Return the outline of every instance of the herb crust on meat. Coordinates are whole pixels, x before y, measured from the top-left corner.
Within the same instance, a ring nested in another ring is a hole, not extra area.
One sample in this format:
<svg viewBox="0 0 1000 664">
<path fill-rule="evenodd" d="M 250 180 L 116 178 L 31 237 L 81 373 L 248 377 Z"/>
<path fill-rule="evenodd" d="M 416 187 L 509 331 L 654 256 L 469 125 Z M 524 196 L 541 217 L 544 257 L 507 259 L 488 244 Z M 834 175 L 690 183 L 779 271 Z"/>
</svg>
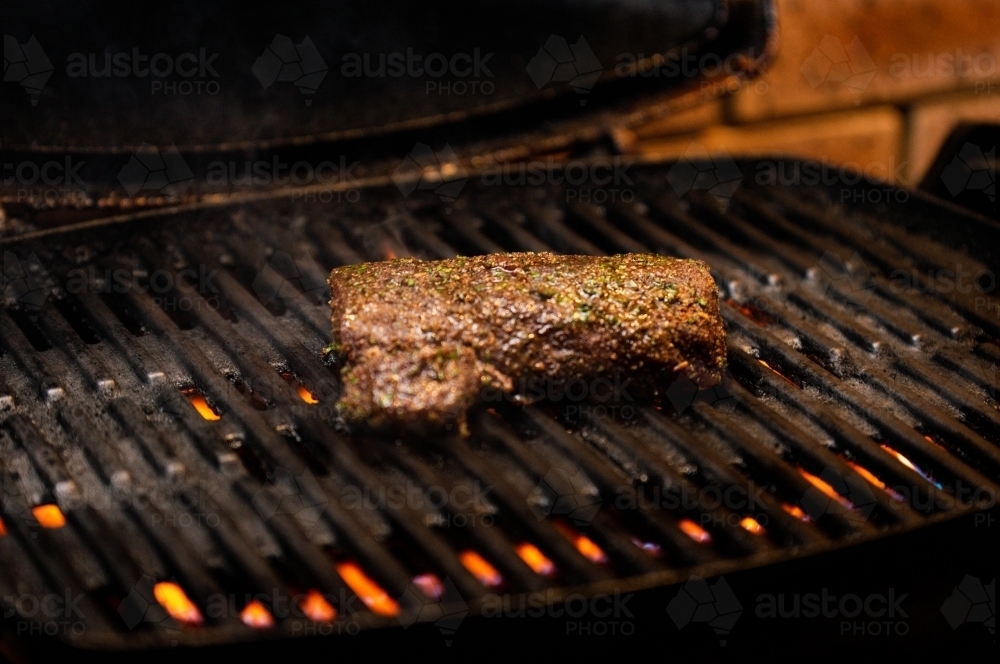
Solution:
<svg viewBox="0 0 1000 664">
<path fill-rule="evenodd" d="M 333 348 L 342 360 L 342 392 L 338 408 L 348 422 L 419 427 L 457 423 L 464 432 L 467 410 L 489 389 L 512 393 L 523 378 L 565 381 L 617 374 L 647 383 L 682 373 L 703 388 L 718 383 L 726 363 L 725 333 L 719 310 L 718 291 L 705 262 L 646 254 L 603 256 L 557 255 L 549 253 L 509 253 L 428 261 L 407 258 L 336 268 L 330 275 Z"/>
</svg>

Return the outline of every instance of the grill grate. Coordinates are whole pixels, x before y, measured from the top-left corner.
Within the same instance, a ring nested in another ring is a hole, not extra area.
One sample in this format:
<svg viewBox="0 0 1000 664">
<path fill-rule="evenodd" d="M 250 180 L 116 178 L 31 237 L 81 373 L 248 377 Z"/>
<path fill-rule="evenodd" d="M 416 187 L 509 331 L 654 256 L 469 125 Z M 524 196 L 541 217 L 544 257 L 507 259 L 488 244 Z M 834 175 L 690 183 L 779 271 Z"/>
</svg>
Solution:
<svg viewBox="0 0 1000 664">
<path fill-rule="evenodd" d="M 308 620 L 331 616 L 295 608 L 295 601 L 316 590 L 338 611 L 337 629 L 409 624 L 428 601 L 473 612 L 489 593 L 570 592 L 622 591 L 759 565 L 911 529 L 991 504 L 1000 478 L 1000 416 L 995 395 L 1000 355 L 996 315 L 973 294 L 941 291 L 933 282 L 953 264 L 980 278 L 990 267 L 861 207 L 835 205 L 828 189 L 744 184 L 725 206 L 703 191 L 673 196 L 662 165 L 639 168 L 629 202 L 591 203 L 602 191 L 468 185 L 456 202 L 370 189 L 351 206 L 282 200 L 186 214 L 152 229 L 105 231 L 4 249 L 7 301 L 0 317 L 0 458 L 3 465 L 0 595 L 38 631 L 95 648 L 151 647 L 180 642 L 193 645 L 301 635 Z M 722 387 L 702 392 L 676 381 L 653 405 L 553 400 L 523 409 L 497 399 L 472 417 L 472 436 L 387 439 L 342 430 L 333 416 L 338 371 L 321 356 L 330 335 L 324 278 L 335 265 L 400 256 L 441 258 L 501 251 L 658 252 L 708 261 L 725 299 L 731 366 Z M 155 583 L 175 582 L 202 614 L 203 625 L 184 627 L 158 609 Z M 33 615 L 22 598 L 81 593 L 77 615 L 68 618 Z M 256 629 L 246 607 L 255 595 L 276 623 Z M 923 216 L 958 216 L 919 199 L 909 204 Z M 66 519 L 62 527 L 47 527 L 41 505 Z"/>
</svg>

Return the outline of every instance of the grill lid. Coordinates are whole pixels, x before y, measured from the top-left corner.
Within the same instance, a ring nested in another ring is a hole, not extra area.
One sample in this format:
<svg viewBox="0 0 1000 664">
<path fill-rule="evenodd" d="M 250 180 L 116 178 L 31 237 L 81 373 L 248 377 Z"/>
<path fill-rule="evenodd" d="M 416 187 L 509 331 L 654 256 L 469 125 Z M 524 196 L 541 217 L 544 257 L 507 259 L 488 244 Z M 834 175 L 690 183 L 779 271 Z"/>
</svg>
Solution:
<svg viewBox="0 0 1000 664">
<path fill-rule="evenodd" d="M 22 59 L 27 77 L 6 76 L 25 90 L 3 95 L 3 144 L 10 149 L 133 152 L 143 144 L 178 146 L 181 152 L 275 147 L 376 135 L 455 122 L 474 116 L 494 115 L 530 105 L 533 125 L 588 107 L 607 106 L 612 97 L 647 95 L 704 77 L 701 73 L 657 72 L 657 76 L 630 77 L 637 69 L 682 48 L 687 69 L 691 56 L 711 52 L 722 58 L 742 52 L 752 59 L 762 57 L 769 31 L 762 3 L 727 0 L 636 0 L 424 2 L 387 1 L 374 6 L 365 2 L 339 3 L 335 11 L 325 2 L 298 3 L 295 7 L 250 8 L 241 3 L 140 8 L 121 2 L 94 24 L 80 8 L 51 13 L 45 5 L 24 5 L 11 12 L 5 28 L 13 60 Z M 742 72 L 750 63 L 733 57 L 730 69 Z M 544 102 L 567 96 L 572 98 L 546 106 Z M 85 20 L 91 27 L 83 33 L 78 28 Z"/>
</svg>

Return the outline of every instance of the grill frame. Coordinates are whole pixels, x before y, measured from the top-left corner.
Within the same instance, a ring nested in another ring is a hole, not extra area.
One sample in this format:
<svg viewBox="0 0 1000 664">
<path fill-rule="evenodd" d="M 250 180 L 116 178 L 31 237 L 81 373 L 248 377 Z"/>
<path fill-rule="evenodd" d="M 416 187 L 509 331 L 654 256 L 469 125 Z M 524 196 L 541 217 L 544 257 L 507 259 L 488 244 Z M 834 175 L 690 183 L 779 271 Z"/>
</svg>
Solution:
<svg viewBox="0 0 1000 664">
<path fill-rule="evenodd" d="M 966 515 L 981 508 L 974 505 L 966 505 L 927 518 L 909 514 L 889 531 L 883 531 L 868 524 L 866 519 L 862 520 L 861 528 L 850 537 L 831 539 L 827 537 L 814 537 L 810 540 L 794 519 L 783 525 L 793 534 L 797 533 L 806 540 L 793 547 L 782 548 L 758 546 L 759 550 L 750 555 L 741 558 L 716 560 L 704 559 L 699 560 L 698 548 L 694 548 L 681 537 L 675 537 L 671 541 L 676 552 L 690 556 L 698 562 L 693 566 L 677 569 L 657 571 L 627 578 L 595 578 L 583 583 L 576 583 L 552 589 L 551 601 L 556 602 L 571 593 L 582 593 L 589 595 L 616 592 L 625 592 L 675 583 L 695 575 L 704 577 L 727 573 L 782 561 L 794 557 L 809 555 L 825 551 L 830 551 L 893 534 L 906 532 L 946 520 Z M 744 273 L 751 276 L 756 275 L 759 283 L 755 288 L 759 290 L 770 280 L 768 267 L 773 258 L 765 252 L 744 249 L 734 244 L 733 237 L 740 236 L 754 240 L 754 227 L 743 221 L 735 221 L 733 216 L 718 218 L 712 211 L 713 201 L 697 191 L 692 191 L 685 197 L 686 205 L 668 195 L 657 200 L 659 219 L 669 218 L 684 219 L 686 215 L 696 215 L 701 219 L 710 219 L 728 227 L 728 234 L 715 231 L 702 221 L 696 222 L 697 232 L 693 231 L 691 226 L 682 224 L 676 227 L 686 231 L 690 236 L 683 239 L 669 233 L 660 228 L 660 234 L 653 233 L 654 227 L 639 225 L 646 230 L 646 242 L 653 242 L 649 238 L 659 238 L 662 244 L 668 242 L 674 245 L 674 249 L 681 249 L 676 253 L 683 255 L 688 252 L 696 254 L 705 252 L 703 248 L 697 248 L 689 242 L 699 243 L 703 246 L 709 244 L 725 248 L 724 253 L 729 257 L 724 261 L 714 261 L 713 268 L 724 263 L 730 272 L 732 263 L 749 265 L 751 269 L 742 269 Z M 515 222 L 494 219 L 490 222 L 496 225 L 493 232 L 502 234 L 506 233 L 508 237 L 520 238 L 522 245 L 526 242 L 542 242 L 541 237 L 554 238 L 554 242 L 563 243 L 561 249 L 577 250 L 593 248 L 595 244 L 586 238 L 593 238 L 593 234 L 603 235 L 608 241 L 607 247 L 615 246 L 622 250 L 634 250 L 642 248 L 635 240 L 607 222 L 606 218 L 591 215 L 584 206 L 573 211 L 574 225 L 565 224 L 565 219 L 554 218 L 537 209 L 537 201 L 533 202 L 529 196 L 521 196 L 519 204 L 524 213 L 533 218 L 535 225 L 519 225 Z M 129 357 L 139 356 L 138 345 L 145 342 L 150 348 L 156 348 L 156 354 L 149 350 L 143 351 L 154 356 L 158 354 L 169 359 L 162 347 L 164 341 L 174 346 L 173 351 L 174 360 L 180 357 L 196 357 L 198 353 L 195 342 L 202 334 L 224 338 L 226 324 L 223 318 L 215 315 L 215 311 L 199 310 L 193 314 L 200 325 L 199 330 L 203 327 L 205 331 L 182 332 L 168 314 L 151 302 L 144 302 L 132 292 L 128 296 L 131 304 L 136 307 L 145 324 L 149 325 L 155 339 L 154 343 L 148 339 L 144 342 L 136 341 L 121 324 L 117 333 L 104 338 L 111 338 L 120 351 L 131 350 L 136 351 L 128 353 Z M 257 329 L 256 335 L 268 337 L 269 344 L 253 344 L 240 339 L 233 339 L 230 362 L 242 374 L 252 373 L 255 366 L 258 373 L 254 375 L 255 389 L 257 380 L 271 368 L 267 364 L 269 355 L 273 355 L 265 346 L 280 345 L 282 334 L 275 330 L 258 329 L 265 326 L 260 320 L 268 320 L 269 315 L 261 302 L 255 298 L 252 290 L 248 288 L 244 279 L 242 284 L 237 277 L 230 275 L 222 279 L 223 296 L 227 299 L 227 306 L 236 310 L 237 318 L 242 322 L 249 321 L 250 331 Z M 974 217 L 934 202 L 913 192 L 906 192 L 911 202 L 907 205 L 892 209 L 891 214 L 896 217 L 909 214 L 914 207 L 923 214 L 917 216 L 918 221 L 924 221 L 923 231 L 931 231 L 941 228 L 946 228 L 955 234 L 949 240 L 962 242 L 961 228 L 981 230 L 988 221 Z M 70 366 L 45 367 L 53 361 L 44 359 L 45 353 L 32 352 L 28 339 L 17 339 L 18 332 L 14 328 L 20 327 L 17 323 L 13 323 L 6 312 L 0 318 L 0 323 L 3 327 L 5 342 L 4 356 L 0 361 L 9 360 L 9 355 L 15 354 L 21 367 L 21 376 L 19 381 L 22 385 L 37 381 L 39 376 L 48 376 L 69 375 L 66 371 Z M 56 349 L 72 349 L 77 355 L 80 366 L 87 370 L 87 366 L 96 376 L 100 371 L 97 367 L 102 358 L 96 348 L 99 344 L 87 344 L 74 330 L 66 317 L 58 315 L 49 307 L 50 318 L 40 318 L 42 326 L 47 326 L 46 333 L 57 338 L 62 337 L 61 342 Z M 122 637 L 117 632 L 106 638 L 99 636 L 89 635 L 84 639 L 71 641 L 77 646 L 101 648 L 147 648 L 165 645 L 172 641 L 177 641 L 177 633 L 145 632 L 131 632 Z M 404 227 L 403 234 L 409 238 L 418 237 L 422 240 L 413 244 L 419 245 L 422 250 L 431 254 L 448 250 L 448 245 L 436 234 L 427 234 L 420 224 L 420 220 L 426 217 L 426 210 L 440 205 L 432 199 L 426 207 L 411 205 L 412 201 L 408 201 L 398 204 L 396 208 L 400 218 L 404 219 Z M 291 635 L 280 628 L 272 631 L 260 632 L 250 631 L 237 624 L 233 625 L 202 630 L 188 630 L 182 633 L 185 644 L 193 645 L 204 645 L 212 643 L 222 643 L 249 638 L 287 637 Z M 207 423 L 199 420 L 188 404 L 184 403 L 176 389 L 176 385 L 172 385 L 168 374 L 164 376 L 163 385 L 155 387 L 159 379 L 152 381 L 155 389 L 163 389 L 162 395 L 164 399 L 160 405 L 172 408 L 183 423 L 183 427 L 195 435 L 201 434 L 217 439 L 219 432 L 211 429 L 216 423 Z M 328 252 L 337 252 L 340 260 L 347 259 L 354 260 L 364 243 L 356 239 L 338 244 L 337 236 L 342 242 L 354 226 L 348 217 L 336 219 L 325 228 L 321 242 Z M 736 352 L 731 346 L 731 360 L 735 357 L 738 361 L 733 363 L 744 375 L 751 377 L 750 383 L 762 386 L 789 399 L 789 394 L 797 394 L 782 380 L 753 362 L 752 355 L 745 352 L 732 354 Z M 546 446 L 553 446 L 569 457 L 592 468 L 601 466 L 592 458 L 588 459 L 588 455 L 596 455 L 594 449 L 575 436 L 561 434 L 550 424 L 546 436 L 552 441 Z M 493 481 L 493 487 L 507 484 L 487 467 L 470 450 L 466 450 L 462 441 L 449 441 L 445 442 L 425 441 L 454 454 L 459 464 L 467 470 L 477 469 L 470 473 L 479 477 L 490 477 Z M 743 317 L 732 308 L 726 308 L 726 319 L 731 333 L 735 330 L 742 336 L 746 336 L 773 350 L 782 348 L 782 341 L 767 332 L 766 328 L 758 329 L 749 318 Z M 345 443 L 334 447 L 339 449 L 340 455 L 335 457 L 339 468 L 346 469 L 347 476 L 354 478 L 360 485 L 370 485 L 379 481 L 377 475 L 373 477 L 370 470 L 366 469 L 365 461 L 357 456 L 351 445 Z M 326 315 L 316 315 L 316 311 L 323 312 L 323 307 L 317 307 L 310 313 L 303 304 L 292 301 L 288 306 L 295 316 L 300 317 L 303 322 L 301 326 L 292 327 L 292 331 L 286 330 L 282 333 L 290 339 L 295 333 L 310 332 L 318 335 Z M 634 450 L 644 450 L 643 464 L 653 466 L 660 464 L 657 470 L 663 478 L 669 478 L 672 483 L 682 484 L 686 479 L 683 473 L 679 472 L 661 459 L 657 460 L 647 442 L 637 439 L 624 446 Z M 316 379 L 310 375 L 310 361 L 315 362 L 315 354 L 318 349 L 294 350 L 294 345 L 288 342 L 280 348 L 292 356 L 285 358 L 289 368 L 301 372 L 300 379 Z M 540 457 L 529 447 L 515 437 L 506 439 L 502 444 L 518 465 L 536 469 L 536 477 Z M 165 260 L 156 253 L 171 243 L 161 241 L 158 245 L 156 237 L 164 232 L 155 228 L 144 240 L 141 232 L 135 233 L 136 229 L 130 229 L 140 247 L 140 254 L 144 252 L 150 263 L 149 267 L 165 263 L 156 263 Z M 684 448 L 689 451 L 698 443 L 690 432 L 685 436 L 682 432 L 688 430 L 680 428 L 673 420 L 662 417 L 656 421 L 655 427 L 662 434 L 671 434 L 674 445 Z M 788 374 L 806 374 L 821 384 L 825 381 L 829 383 L 837 377 L 827 369 L 827 374 L 823 374 L 821 368 L 810 367 L 802 362 L 792 362 L 791 350 L 777 353 L 788 362 Z M 692 405 L 692 413 L 703 425 L 711 425 L 714 421 L 724 432 L 726 427 L 734 427 L 732 416 L 721 413 L 704 404 Z M 208 365 L 193 369 L 189 364 L 187 371 L 193 374 L 199 389 L 211 391 L 228 390 L 220 387 L 221 382 L 227 382 L 219 375 L 212 376 L 210 363 L 198 363 Z M 804 437 L 793 422 L 779 422 L 775 426 L 786 429 L 786 433 L 791 432 L 790 438 L 793 442 L 797 439 L 801 445 L 794 451 L 807 455 L 811 452 L 828 464 L 833 463 L 829 457 L 809 448 L 803 441 Z M 22 413 L 6 413 L 1 424 L 8 433 L 16 428 L 15 432 L 22 439 L 34 424 L 21 417 Z M 269 428 L 273 429 L 274 421 L 270 421 L 254 411 L 250 405 L 245 403 L 237 407 L 226 402 L 230 407 L 229 413 L 237 413 L 241 421 L 259 422 L 264 421 Z M 914 442 L 937 466 L 947 468 L 950 463 L 953 468 L 962 464 L 934 451 L 934 448 L 923 442 Z M 394 223 L 384 226 L 376 226 L 378 241 L 388 240 L 397 249 L 403 248 L 404 244 L 394 235 L 399 229 Z M 753 208 L 754 196 L 761 193 L 753 186 L 748 183 L 744 198 L 737 197 L 734 202 L 743 211 Z M 397 624 L 395 619 L 379 619 L 373 616 L 366 616 L 357 619 L 366 627 L 376 627 Z M 269 233 L 273 238 L 278 236 L 277 228 L 252 220 L 247 222 L 252 229 L 266 237 Z M 449 224 L 453 226 L 463 224 L 462 218 L 468 221 L 466 213 L 460 208 L 455 208 L 444 221 L 445 225 Z M 388 560 L 376 551 L 368 551 L 369 561 L 384 564 L 387 570 L 399 565 L 396 561 Z M 48 239 L 45 244 L 20 243 L 22 247 L 34 248 L 43 252 L 48 247 L 57 245 L 63 236 Z M 92 293 L 84 293 L 81 297 L 87 300 L 84 307 L 90 312 L 100 309 L 100 304 L 95 300 L 101 297 Z M 912 322 L 905 319 L 901 321 L 890 312 L 883 310 L 879 314 L 886 322 L 904 326 Z M 983 448 L 980 444 L 980 455 L 986 454 L 985 459 L 997 466 L 997 451 L 994 443 L 992 448 Z M 947 313 L 938 302 L 927 315 L 932 319 L 945 318 L 947 323 Z M 738 400 L 757 397 L 743 388 L 737 387 L 737 383 L 731 383 L 731 393 L 739 394 Z M 482 243 L 482 233 L 470 225 L 465 231 L 474 230 L 478 235 L 467 232 L 462 237 L 465 242 L 474 241 Z M 771 219 L 771 230 L 778 229 L 794 237 L 795 227 L 782 226 L 779 219 Z M 294 400 L 294 396 L 288 393 L 276 376 L 278 372 L 271 370 L 273 387 L 277 393 L 283 390 L 288 398 Z M 202 296 L 188 286 L 183 284 L 178 288 L 180 295 L 197 299 Z M 537 418 L 541 411 L 534 409 L 520 415 L 533 419 L 535 425 L 541 427 L 546 420 Z M 214 206 L 202 206 L 201 213 L 213 218 L 224 209 Z M 109 245 L 122 244 L 129 233 L 124 230 L 122 232 L 112 231 L 114 237 Z M 85 415 L 82 419 L 83 424 L 77 423 L 72 426 L 78 427 L 83 426 L 88 431 L 100 431 L 101 427 L 90 423 Z M 187 237 L 185 252 L 194 253 L 205 250 L 203 245 L 191 247 L 193 238 Z M 879 493 L 875 492 L 876 509 L 889 511 L 887 499 L 883 497 L 879 502 Z M 87 523 L 77 520 L 81 515 L 72 515 L 71 524 L 74 529 L 86 530 Z M 989 487 L 995 492 L 997 483 L 995 474 L 994 479 L 976 478 L 979 483 Z M 856 330 L 857 326 L 841 316 L 838 321 L 847 331 Z M 328 575 L 324 580 L 328 587 L 343 587 L 334 576 Z M 651 171 L 655 171 L 662 176 L 671 165 L 646 166 Z M 130 366 L 126 362 L 117 365 L 126 371 L 134 371 L 141 365 L 135 364 L 139 360 L 130 360 L 134 363 Z M 102 325 L 107 325 L 107 329 L 115 329 L 115 316 L 105 316 Z M 514 503 L 518 500 L 509 494 L 504 501 L 508 510 L 515 511 Z M 27 537 L 20 524 L 15 524 L 13 529 L 20 541 Z M 246 553 L 242 562 L 251 569 L 258 564 L 249 559 L 253 554 Z M 743 172 L 753 172 L 755 166 L 750 162 L 740 162 Z M 749 451 L 743 450 L 747 456 L 760 455 L 762 451 L 749 444 Z M 736 543 L 747 545 L 746 537 L 736 528 Z M 389 199 L 389 193 L 383 190 L 375 193 L 376 200 L 380 201 Z M 726 468 L 724 460 L 714 459 L 715 469 L 724 472 Z M 475 601 L 468 598 L 464 601 L 473 613 L 479 608 Z M 866 449 L 866 445 L 862 440 L 848 441 L 857 449 Z M 534 241 L 529 240 L 529 236 L 518 234 L 517 228 L 524 232 L 537 231 Z M 174 223 L 177 213 L 163 216 L 163 223 Z M 599 424 L 602 429 L 621 427 L 613 422 L 603 422 Z M 310 569 L 315 573 L 319 573 L 321 565 L 319 561 L 313 560 Z M 133 411 L 129 421 L 138 423 L 145 420 Z M 700 459 L 701 465 L 712 466 L 713 460 L 707 456 Z M 408 522 L 405 517 L 400 521 L 395 522 L 397 527 L 405 530 Z M 865 214 L 872 214 L 873 208 L 868 204 L 854 207 L 861 207 Z M 244 501 L 252 488 L 252 484 L 242 488 Z M 564 543 L 562 550 L 563 558 L 573 559 L 571 553 L 567 551 Z M 358 541 L 364 541 L 371 538 L 355 532 L 354 537 Z M 995 257 L 986 255 L 988 266 L 995 267 Z M 763 219 L 770 210 L 765 206 L 764 210 L 758 209 L 757 212 Z M 40 456 L 35 461 L 36 466 L 45 467 L 44 460 Z M 251 430 L 243 433 L 251 437 L 264 434 Z M 469 194 L 469 198 L 478 200 L 481 193 L 477 191 Z M 12 390 L 0 386 L 0 394 L 11 394 Z M 89 524 L 95 533 L 100 533 L 99 524 Z M 850 475 L 850 471 L 838 465 L 837 471 Z M 300 536 L 291 532 L 287 532 L 283 535 L 293 539 Z M 34 391 L 43 392 L 46 385 L 36 385 Z M 242 261 L 237 260 L 236 265 L 252 263 L 246 260 L 246 253 Z M 609 480 L 614 486 L 614 480 L 605 477 L 604 482 L 606 491 Z M 545 586 L 538 586 L 537 588 L 525 587 L 521 590 L 528 592 Z M 958 303 L 960 308 L 967 308 L 967 304 L 960 299 Z M 897 431 L 895 434 L 904 438 L 910 434 Z M 91 450 L 91 454 L 99 455 L 107 451 Z M 950 223 L 943 222 L 939 216 L 947 216 Z M 959 468 L 957 472 L 960 478 L 966 469 Z M 229 203 L 233 210 L 238 209 L 239 204 Z M 738 470 L 728 469 L 732 474 L 740 475 Z M 100 615 L 102 611 L 93 608 L 94 615 Z M 272 446 L 262 448 L 270 451 L 275 447 L 272 440 Z M 167 252 L 166 264 L 169 266 L 170 252 Z M 261 575 L 266 577 L 266 570 L 257 570 Z M 843 528 L 844 524 L 835 519 L 838 527 Z M 340 520 L 341 524 L 350 522 L 349 518 Z M 966 241 L 974 236 L 971 233 L 965 236 Z M 619 441 L 627 437 L 619 432 Z M 355 247 L 350 252 L 344 249 L 349 246 Z M 600 476 L 599 472 L 594 471 L 588 474 Z M 75 393 L 72 388 L 66 391 L 71 395 Z M 555 546 L 552 542 L 544 542 L 550 547 Z M 869 449 L 870 454 L 877 455 L 875 450 Z M 758 263 L 763 265 L 760 269 L 754 268 Z M 778 271 L 780 280 L 780 272 L 787 272 L 787 268 Z M 106 330 L 98 330 L 98 334 L 106 333 Z M 860 185 L 860 189 L 864 191 L 866 185 Z M 632 218 L 632 224 L 637 223 L 637 219 Z M 350 533 L 350 528 L 340 526 Z M 776 191 L 791 192 L 780 188 Z M 667 532 L 663 530 L 660 534 L 666 536 Z M 232 538 L 237 538 L 237 534 L 230 534 Z M 788 258 L 790 254 L 786 253 L 781 255 Z M 980 247 L 989 247 L 984 242 Z M 881 212 L 876 205 L 874 211 Z M 112 256 L 119 250 L 113 249 Z M 238 249 L 230 247 L 237 254 Z M 103 467 L 114 466 L 105 463 Z M 917 482 L 915 478 L 909 477 L 913 482 Z M 789 258 L 798 259 L 794 254 Z M 487 190 L 486 194 L 496 194 Z M 918 248 L 922 248 L 919 243 L 915 243 Z M 149 435 L 156 437 L 155 431 Z M 586 571 L 582 575 L 586 581 Z M 460 574 L 455 573 L 456 578 L 460 578 Z M 788 205 L 789 201 L 785 199 L 784 204 Z M 314 368 L 313 374 L 320 371 Z M 800 487 L 803 481 L 798 478 Z M 832 303 L 828 303 L 830 307 L 835 308 Z M 283 203 L 275 202 L 279 207 Z M 281 245 L 280 239 L 275 245 Z M 855 244 L 855 249 L 862 248 Z M 120 404 L 121 409 L 127 405 Z M 173 363 L 167 360 L 166 365 Z M 813 194 L 819 190 L 814 188 Z M 164 231 L 169 235 L 172 231 Z M 779 369 L 787 369 L 783 365 Z M 119 395 L 118 402 L 123 399 Z M 195 566 L 194 561 L 188 563 Z M 747 394 L 741 393 L 742 388 Z M 734 290 L 729 285 L 728 290 Z M 476 427 L 477 432 L 482 427 Z M 503 435 L 498 436 L 503 441 Z M 77 575 L 82 573 L 77 569 Z M 275 523 L 274 528 L 280 527 Z M 383 569 L 382 574 L 388 573 Z M 495 244 L 496 240 L 489 240 Z M 871 448 L 870 441 L 867 448 Z M 984 320 L 989 324 L 989 319 Z M 774 358 L 769 355 L 769 360 Z"/>
</svg>

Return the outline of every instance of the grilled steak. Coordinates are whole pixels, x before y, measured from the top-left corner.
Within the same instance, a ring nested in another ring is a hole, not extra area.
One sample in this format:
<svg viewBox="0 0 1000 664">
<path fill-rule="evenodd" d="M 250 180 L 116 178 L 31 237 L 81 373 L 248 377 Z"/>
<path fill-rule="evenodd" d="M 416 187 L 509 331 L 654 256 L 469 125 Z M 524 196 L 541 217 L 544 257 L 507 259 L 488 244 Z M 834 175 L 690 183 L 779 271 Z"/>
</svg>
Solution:
<svg viewBox="0 0 1000 664">
<path fill-rule="evenodd" d="M 626 377 L 637 386 L 654 384 L 682 373 L 702 387 L 717 384 L 726 361 L 726 345 L 716 286 L 705 263 L 647 254 L 630 254 L 604 257 L 559 255 L 547 253 L 509 253 L 434 261 L 404 259 L 340 267 L 330 275 L 333 348 L 342 358 L 343 391 L 338 406 L 347 422 L 418 427 L 457 423 L 464 432 L 466 411 L 487 392 L 524 395 L 517 388 L 527 378 L 537 382 Z"/>
</svg>

